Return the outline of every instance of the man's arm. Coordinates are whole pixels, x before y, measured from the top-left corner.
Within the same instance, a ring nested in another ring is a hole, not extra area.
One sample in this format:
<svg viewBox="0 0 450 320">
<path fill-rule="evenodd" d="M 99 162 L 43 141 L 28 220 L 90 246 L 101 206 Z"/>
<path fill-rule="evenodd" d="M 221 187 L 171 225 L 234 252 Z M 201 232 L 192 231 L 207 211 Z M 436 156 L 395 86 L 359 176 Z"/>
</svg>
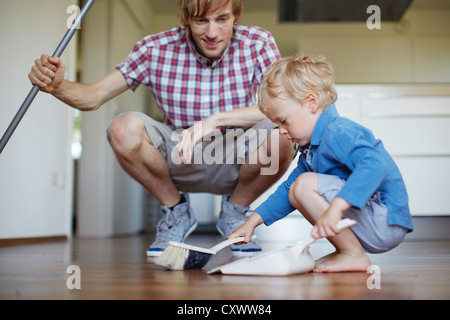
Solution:
<svg viewBox="0 0 450 320">
<path fill-rule="evenodd" d="M 249 127 L 266 118 L 265 115 L 260 112 L 257 105 L 253 105 L 245 108 L 236 109 L 225 112 L 215 113 L 208 117 L 196 123 L 192 126 L 182 132 L 181 137 L 176 147 L 178 155 L 183 163 L 190 165 L 194 147 L 213 132 L 217 127 Z"/>
<path fill-rule="evenodd" d="M 34 66 L 29 74 L 29 78 L 33 85 L 38 85 L 43 92 L 49 93 L 70 106 L 83 111 L 89 111 L 98 109 L 103 104 L 129 88 L 124 78 L 120 72 L 116 70 L 97 82 L 92 84 L 85 84 L 68 81 L 64 79 L 65 66 L 61 59 L 56 57 L 50 57 L 46 55 L 42 55 L 40 59 L 36 60 Z"/>
<path fill-rule="evenodd" d="M 215 123 L 215 127 L 250 127 L 254 125 L 258 122 L 266 118 L 266 116 L 260 112 L 257 105 L 253 105 L 246 108 L 236 109 L 230 111 L 213 114 L 210 118 Z"/>
</svg>

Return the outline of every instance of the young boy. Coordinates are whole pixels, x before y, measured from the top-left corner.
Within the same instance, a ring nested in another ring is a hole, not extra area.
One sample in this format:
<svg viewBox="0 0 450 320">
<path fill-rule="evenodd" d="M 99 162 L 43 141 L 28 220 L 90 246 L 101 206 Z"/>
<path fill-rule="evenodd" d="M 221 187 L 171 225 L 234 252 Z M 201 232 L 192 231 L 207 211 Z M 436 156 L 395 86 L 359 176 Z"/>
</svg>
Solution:
<svg viewBox="0 0 450 320">
<path fill-rule="evenodd" d="M 371 131 L 356 123 L 339 116 L 334 105 L 337 98 L 332 68 L 324 59 L 303 56 L 282 59 L 272 65 L 262 81 L 258 90 L 259 108 L 269 118 L 279 126 L 280 133 L 300 146 L 301 154 L 297 166 L 286 180 L 264 203 L 259 206 L 245 224 L 235 230 L 228 238 L 245 236 L 244 242 L 248 242 L 255 228 L 262 223 L 269 225 L 298 209 L 313 226 L 312 237 L 319 238 L 325 237 L 336 247 L 336 252 L 316 261 L 314 272 L 366 271 L 371 264 L 370 260 L 366 253 L 381 253 L 396 247 L 413 228 L 412 220 L 409 210 L 407 192 L 399 170 L 380 140 L 375 139 Z M 336 225 L 343 218 L 352 218 L 358 222 L 351 229 L 337 230 Z"/>
</svg>

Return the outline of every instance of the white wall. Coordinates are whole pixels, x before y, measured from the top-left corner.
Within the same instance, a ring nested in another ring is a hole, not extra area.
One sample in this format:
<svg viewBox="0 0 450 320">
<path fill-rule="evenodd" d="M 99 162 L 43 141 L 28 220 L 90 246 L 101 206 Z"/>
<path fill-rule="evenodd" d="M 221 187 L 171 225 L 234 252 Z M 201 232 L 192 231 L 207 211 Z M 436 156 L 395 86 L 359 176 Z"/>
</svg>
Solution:
<svg viewBox="0 0 450 320">
<path fill-rule="evenodd" d="M 142 230 L 143 196 L 144 192 L 142 187 L 124 172 L 118 163 L 106 139 L 106 130 L 116 115 L 130 111 L 138 111 L 145 112 L 151 95 L 146 88 L 142 87 L 134 93 L 130 90 L 104 105 L 99 110 L 92 112 L 83 112 L 82 117 L 83 153 L 80 161 L 79 174 L 77 230 L 79 236 L 108 236 L 122 234 L 134 233 Z M 83 67 L 81 81 L 87 83 L 95 82 L 114 70 L 115 66 L 119 63 L 128 55 L 135 43 L 150 32 L 151 9 L 146 0 L 97 0 L 85 22 L 82 44 Z"/>
<path fill-rule="evenodd" d="M 381 29 L 368 29 L 365 22 L 349 23 L 306 23 L 302 24 L 288 23 L 281 24 L 276 22 L 276 15 L 270 13 L 245 15 L 241 22 L 252 23 L 261 21 L 262 25 L 272 31 L 283 55 L 288 55 L 296 53 L 312 55 L 323 55 L 334 65 L 336 82 L 340 84 L 373 83 L 450 83 L 450 10 L 448 6 L 434 9 L 431 5 L 425 9 L 413 4 L 400 22 L 381 22 Z"/>
<path fill-rule="evenodd" d="M 70 155 L 70 146 L 72 130 L 72 110 L 52 97 L 40 92 L 0 156 L 0 238 L 14 238 L 71 235 L 72 191 L 72 163 Z M 0 112 L 0 135 L 4 133 L 31 88 L 27 75 L 35 60 L 43 53 L 52 54 L 67 30 L 66 21 L 69 16 L 66 12 L 67 7 L 74 1 L 48 0 L 33 1 L 25 0 L 2 0 L 0 4 L 0 69 L 2 70 L 0 80 L 0 94 L 2 98 Z M 67 77 L 74 77 L 75 40 L 73 41 L 63 55 L 67 65 Z"/>
<path fill-rule="evenodd" d="M 272 10 L 257 10 L 252 6 L 248 6 L 250 10 L 246 10 L 244 0 L 244 12 L 239 22 L 244 25 L 256 25 L 267 29 L 272 33 L 283 56 L 301 53 L 316 55 L 325 55 L 334 66 L 336 70 L 336 83 L 435 83 L 450 82 L 450 6 L 443 4 L 439 7 L 434 7 L 426 1 L 419 1 L 415 0 L 401 22 L 381 22 L 381 30 L 369 30 L 365 22 L 337 23 L 279 23 L 275 3 Z M 154 25 L 155 30 L 161 31 L 179 23 L 177 16 L 173 13 L 156 15 Z"/>
</svg>

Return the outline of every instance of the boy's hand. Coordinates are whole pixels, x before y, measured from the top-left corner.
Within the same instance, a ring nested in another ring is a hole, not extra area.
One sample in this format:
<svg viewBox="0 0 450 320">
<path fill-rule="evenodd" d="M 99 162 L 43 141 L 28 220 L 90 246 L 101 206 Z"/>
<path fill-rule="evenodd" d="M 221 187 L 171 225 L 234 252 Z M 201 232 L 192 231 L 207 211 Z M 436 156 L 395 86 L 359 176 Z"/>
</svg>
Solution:
<svg viewBox="0 0 450 320">
<path fill-rule="evenodd" d="M 340 231 L 337 227 L 337 223 L 341 220 L 342 216 L 336 213 L 334 213 L 328 209 L 319 219 L 316 223 L 311 233 L 312 236 L 317 239 L 322 238 L 326 238 L 335 236 Z"/>
<path fill-rule="evenodd" d="M 264 222 L 260 215 L 258 213 L 254 212 L 246 222 L 240 227 L 236 229 L 233 233 L 228 236 L 228 239 L 231 239 L 241 237 L 245 237 L 244 241 L 241 243 L 236 243 L 238 244 L 249 243 L 253 234 L 255 228 Z"/>
<path fill-rule="evenodd" d="M 331 203 L 329 207 L 316 222 L 312 231 L 311 234 L 315 239 L 333 237 L 338 234 L 340 230 L 337 228 L 337 224 L 343 217 L 343 212 L 351 207 L 351 204 L 343 199 L 336 197 Z"/>
</svg>

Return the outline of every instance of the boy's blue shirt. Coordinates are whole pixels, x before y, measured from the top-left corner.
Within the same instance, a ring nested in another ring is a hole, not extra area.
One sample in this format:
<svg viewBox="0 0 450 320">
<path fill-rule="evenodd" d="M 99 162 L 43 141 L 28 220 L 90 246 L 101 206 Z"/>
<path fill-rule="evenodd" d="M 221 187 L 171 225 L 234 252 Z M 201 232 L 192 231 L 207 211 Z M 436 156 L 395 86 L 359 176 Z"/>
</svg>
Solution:
<svg viewBox="0 0 450 320">
<path fill-rule="evenodd" d="M 320 116 L 313 131 L 310 146 L 299 148 L 302 152 L 299 158 L 298 165 L 289 176 L 268 199 L 255 210 L 263 219 L 267 226 L 291 213 L 295 208 L 289 203 L 289 190 L 293 182 L 304 172 L 312 172 L 338 176 L 347 181 L 337 196 L 345 200 L 358 209 L 362 209 L 374 193 L 379 192 L 382 200 L 386 204 L 388 211 L 388 224 L 397 225 L 407 228 L 410 233 L 414 229 L 408 203 L 408 195 L 400 171 L 392 158 L 385 149 L 381 140 L 375 139 L 371 131 L 364 127 L 348 119 L 340 117 L 334 104 L 326 108 Z M 308 148 L 312 157 L 307 161 Z"/>
</svg>

